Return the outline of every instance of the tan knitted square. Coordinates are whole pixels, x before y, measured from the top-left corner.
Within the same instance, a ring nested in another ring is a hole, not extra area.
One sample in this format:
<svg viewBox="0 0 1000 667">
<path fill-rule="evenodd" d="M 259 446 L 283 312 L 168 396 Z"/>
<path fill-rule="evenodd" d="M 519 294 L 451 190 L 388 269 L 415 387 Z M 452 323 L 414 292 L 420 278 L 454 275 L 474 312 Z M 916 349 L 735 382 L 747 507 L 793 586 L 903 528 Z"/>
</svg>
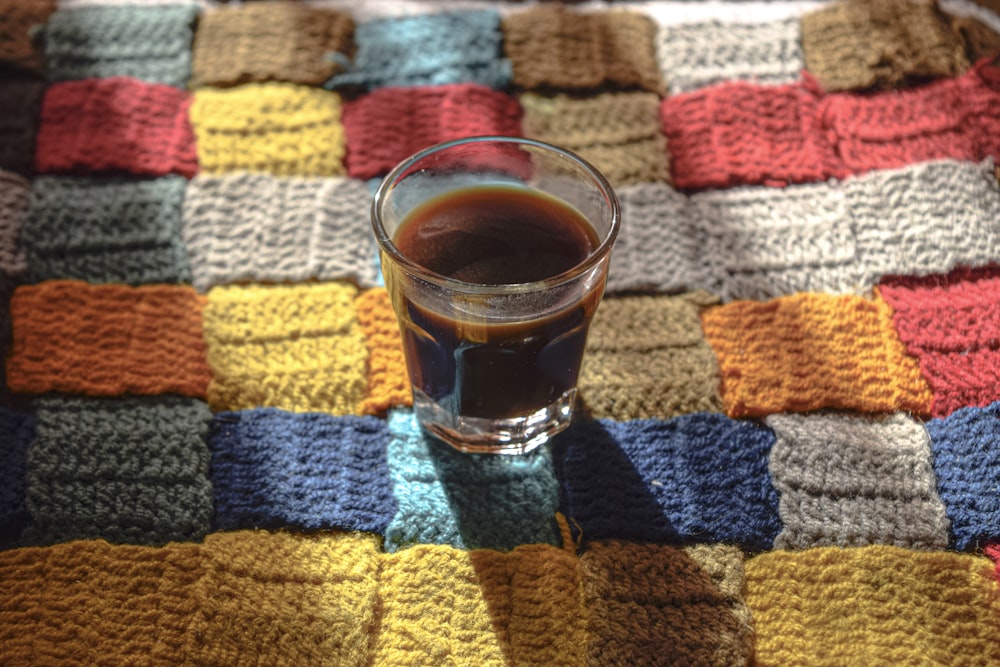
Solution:
<svg viewBox="0 0 1000 667">
<path fill-rule="evenodd" d="M 35 31 L 42 28 L 56 8 L 56 0 L 0 0 L 0 64 L 7 62 L 32 71 L 43 71 L 45 66 L 44 55 Z"/>
<path fill-rule="evenodd" d="M 955 76 L 969 67 L 962 38 L 931 2 L 904 0 L 848 0 L 805 14 L 802 18 L 802 46 L 806 69 L 817 78 L 824 88 L 831 91 L 874 88 L 886 89 L 934 78 Z"/>
<path fill-rule="evenodd" d="M 338 60 L 345 62 L 353 53 L 354 22 L 349 14 L 287 2 L 257 2 L 244 5 L 218 8 L 203 15 L 193 43 L 192 86 L 226 86 L 249 82 L 278 81 L 318 85 L 343 69 Z"/>
<path fill-rule="evenodd" d="M 1000 54 L 1000 35 L 984 22 L 972 17 L 964 17 L 955 20 L 954 25 L 964 38 L 966 46 L 966 52 L 970 62 L 975 62 L 983 58 L 992 58 Z"/>
<path fill-rule="evenodd" d="M 556 6 L 540 6 L 510 14 L 503 20 L 504 49 L 513 66 L 513 84 L 528 89 L 551 88 L 569 90 L 591 89 L 606 85 L 624 88 L 639 88 L 658 93 L 663 91 L 662 76 L 655 57 L 656 24 L 647 16 L 632 10 L 584 13 Z"/>
<path fill-rule="evenodd" d="M 522 127 L 525 136 L 562 146 L 574 151 L 593 163 L 615 186 L 667 181 L 669 172 L 666 140 L 659 119 L 659 96 L 646 92 L 602 93 L 593 97 L 575 98 L 567 95 L 545 96 L 527 92 L 519 98 L 524 112 Z"/>
<path fill-rule="evenodd" d="M 722 411 L 717 361 L 703 334 L 699 318 L 701 308 L 716 301 L 709 294 L 699 292 L 678 296 L 634 296 L 605 298 L 598 310 L 590 331 L 579 386 L 582 402 L 593 417 L 623 420 L 646 418 L 667 418 L 698 411 Z"/>
</svg>

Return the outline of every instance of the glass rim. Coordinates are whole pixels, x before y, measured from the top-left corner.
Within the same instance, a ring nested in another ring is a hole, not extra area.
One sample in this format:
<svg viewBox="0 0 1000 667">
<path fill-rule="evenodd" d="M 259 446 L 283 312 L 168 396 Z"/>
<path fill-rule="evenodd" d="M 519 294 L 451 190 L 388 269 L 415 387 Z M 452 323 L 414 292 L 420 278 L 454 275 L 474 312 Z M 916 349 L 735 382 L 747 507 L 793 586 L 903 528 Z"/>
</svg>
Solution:
<svg viewBox="0 0 1000 667">
<path fill-rule="evenodd" d="M 608 180 L 594 165 L 574 152 L 558 146 L 534 139 L 499 135 L 484 135 L 463 138 L 439 143 L 417 152 L 398 163 L 383 179 L 377 188 L 372 200 L 370 218 L 375 238 L 380 250 L 387 253 L 411 274 L 441 287 L 479 294 L 505 294 L 528 293 L 567 283 L 587 273 L 608 256 L 621 226 L 621 205 L 618 197 Z M 537 281 L 517 283 L 489 284 L 468 282 L 449 277 L 431 270 L 410 259 L 400 251 L 386 232 L 382 219 L 381 206 L 393 183 L 416 163 L 436 153 L 459 146 L 489 143 L 516 145 L 526 145 L 537 149 L 558 154 L 581 167 L 593 180 L 609 205 L 611 217 L 610 227 L 597 247 L 576 265 L 560 273 Z"/>
</svg>

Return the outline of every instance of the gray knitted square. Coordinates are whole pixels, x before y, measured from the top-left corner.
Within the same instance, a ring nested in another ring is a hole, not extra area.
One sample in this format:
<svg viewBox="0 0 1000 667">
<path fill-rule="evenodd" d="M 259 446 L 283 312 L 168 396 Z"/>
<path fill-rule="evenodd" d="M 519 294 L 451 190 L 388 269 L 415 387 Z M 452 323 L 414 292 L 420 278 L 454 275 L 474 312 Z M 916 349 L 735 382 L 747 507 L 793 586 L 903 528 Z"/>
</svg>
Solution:
<svg viewBox="0 0 1000 667">
<path fill-rule="evenodd" d="M 14 173 L 0 169 L 0 272 L 9 276 L 20 276 L 27 269 L 27 258 L 21 238 L 23 226 L 30 205 L 31 195 L 31 187 L 28 180 Z"/>
</svg>

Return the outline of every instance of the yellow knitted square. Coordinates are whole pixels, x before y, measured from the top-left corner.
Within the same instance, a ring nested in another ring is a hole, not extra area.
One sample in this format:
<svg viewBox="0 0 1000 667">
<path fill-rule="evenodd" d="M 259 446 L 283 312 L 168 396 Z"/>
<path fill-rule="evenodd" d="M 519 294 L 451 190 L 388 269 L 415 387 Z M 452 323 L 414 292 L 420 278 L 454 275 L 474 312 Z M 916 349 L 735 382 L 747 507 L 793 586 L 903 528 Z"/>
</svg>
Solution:
<svg viewBox="0 0 1000 667">
<path fill-rule="evenodd" d="M 412 394 L 404 356 L 399 326 L 387 292 L 383 287 L 364 291 L 356 300 L 356 308 L 368 351 L 367 393 L 361 407 L 362 414 L 382 415 L 392 407 L 412 405 Z"/>
<path fill-rule="evenodd" d="M 350 284 L 333 282 L 289 285 L 238 285 L 218 287 L 209 292 L 204 313 L 204 331 L 208 349 L 207 356 L 213 376 L 208 389 L 208 402 L 214 411 L 247 409 L 270 406 L 298 412 L 318 411 L 337 415 L 358 414 L 366 393 L 367 351 L 354 306 L 357 288 Z"/>
<path fill-rule="evenodd" d="M 756 665 L 1000 665 L 1000 593 L 989 558 L 952 552 L 917 552 L 883 544 L 857 548 L 823 547 L 800 552 L 769 552 L 745 562 L 746 600 L 754 617 Z"/>
<path fill-rule="evenodd" d="M 346 174 L 343 162 L 345 147 L 344 129 L 340 122 L 341 102 L 339 95 L 322 89 L 282 82 L 247 84 L 229 89 L 200 88 L 194 91 L 189 115 L 197 140 L 197 149 L 200 168 L 203 173 L 223 173 L 239 171 L 263 172 L 281 176 L 337 176 Z"/>
</svg>

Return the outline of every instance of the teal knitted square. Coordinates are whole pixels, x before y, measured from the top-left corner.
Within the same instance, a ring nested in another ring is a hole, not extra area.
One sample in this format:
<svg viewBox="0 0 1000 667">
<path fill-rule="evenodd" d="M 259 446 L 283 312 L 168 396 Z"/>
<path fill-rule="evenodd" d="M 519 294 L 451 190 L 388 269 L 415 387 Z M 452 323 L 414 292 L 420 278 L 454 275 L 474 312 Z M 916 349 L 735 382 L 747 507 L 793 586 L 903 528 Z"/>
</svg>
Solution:
<svg viewBox="0 0 1000 667">
<path fill-rule="evenodd" d="M 194 25 L 199 9 L 194 3 L 141 6 L 117 5 L 62 8 L 52 15 L 44 31 L 45 57 L 50 79 L 55 81 L 99 77 L 127 76 L 150 82 L 185 88 L 191 74 L 191 60 Z"/>
<path fill-rule="evenodd" d="M 145 180 L 56 176 L 40 176 L 34 181 L 32 202 L 21 234 L 27 251 L 29 283 L 57 279 L 77 279 L 95 283 L 123 283 L 136 285 L 154 283 L 177 283 L 191 280 L 186 250 L 181 237 L 181 212 L 187 180 L 177 175 Z"/>
</svg>

